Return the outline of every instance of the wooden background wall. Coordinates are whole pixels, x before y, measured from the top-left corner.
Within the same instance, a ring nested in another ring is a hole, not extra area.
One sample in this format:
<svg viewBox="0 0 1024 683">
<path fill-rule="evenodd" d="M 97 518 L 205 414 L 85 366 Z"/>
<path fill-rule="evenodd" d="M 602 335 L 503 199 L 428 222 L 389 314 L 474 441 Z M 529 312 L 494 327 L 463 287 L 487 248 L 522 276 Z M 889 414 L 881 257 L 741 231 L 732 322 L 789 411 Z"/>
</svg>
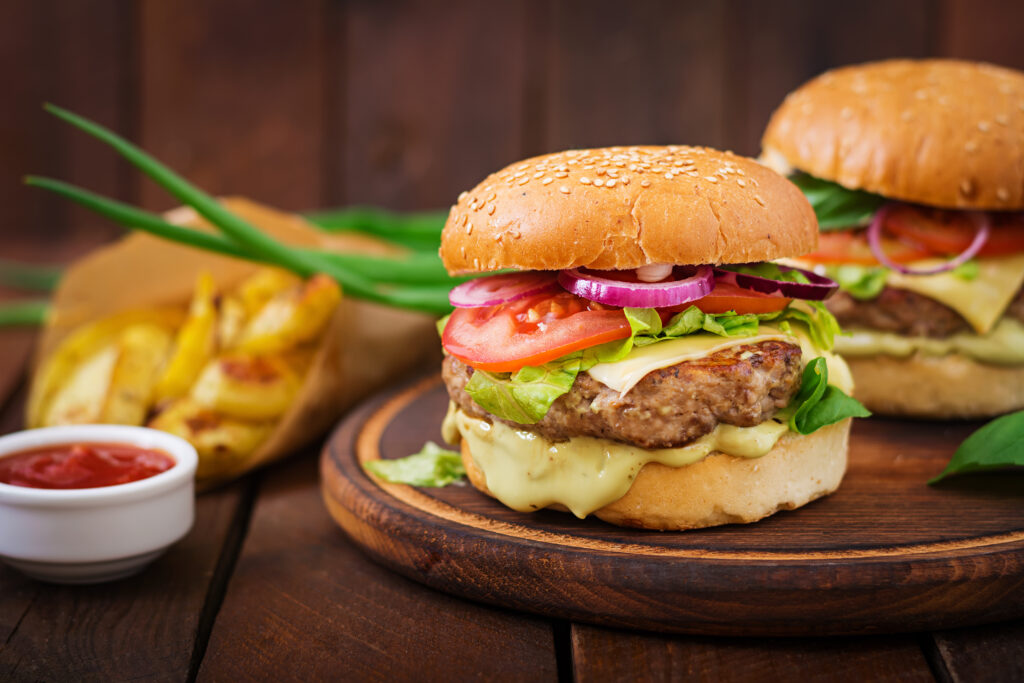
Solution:
<svg viewBox="0 0 1024 683">
<path fill-rule="evenodd" d="M 52 175 L 159 210 L 173 203 L 101 147 L 41 112 L 40 103 L 49 99 L 121 130 L 209 191 L 247 195 L 295 211 L 351 203 L 372 203 L 398 208 L 441 207 L 491 171 L 523 156 L 574 146 L 668 142 L 705 144 L 756 155 L 761 128 L 784 93 L 830 66 L 885 57 L 939 55 L 981 59 L 1024 69 L 1024 2 L 1013 0 L 546 0 L 6 0 L 0 4 L 0 245 L 3 256 L 59 262 L 88 244 L 118 234 L 117 229 L 20 182 L 26 172 Z"/>
</svg>

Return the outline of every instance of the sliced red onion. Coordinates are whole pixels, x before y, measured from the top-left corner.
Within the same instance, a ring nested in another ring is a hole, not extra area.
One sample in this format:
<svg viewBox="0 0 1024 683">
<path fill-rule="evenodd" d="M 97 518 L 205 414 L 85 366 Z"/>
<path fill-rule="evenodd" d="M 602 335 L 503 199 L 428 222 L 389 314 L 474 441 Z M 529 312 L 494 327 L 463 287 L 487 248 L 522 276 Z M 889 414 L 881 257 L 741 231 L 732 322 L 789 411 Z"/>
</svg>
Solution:
<svg viewBox="0 0 1024 683">
<path fill-rule="evenodd" d="M 683 279 L 661 281 L 656 283 L 632 282 L 621 281 L 602 277 L 581 269 L 566 270 L 559 273 L 558 281 L 566 290 L 583 298 L 610 306 L 654 308 L 680 305 L 703 297 L 710 293 L 715 285 L 711 266 L 698 266 L 694 274 Z"/>
<path fill-rule="evenodd" d="M 456 307 L 469 308 L 492 306 L 517 300 L 531 295 L 560 289 L 555 272 L 545 271 L 533 271 L 522 273 L 507 273 L 481 277 L 470 280 L 455 287 L 450 291 L 449 298 L 451 304 Z"/>
<path fill-rule="evenodd" d="M 810 282 L 804 283 L 778 280 L 736 272 L 720 268 L 715 268 L 714 273 L 716 281 L 724 282 L 765 294 L 791 298 L 820 301 L 826 299 L 839 289 L 838 283 L 827 277 L 808 270 L 779 265 L 779 270 L 785 272 L 796 271 L 804 275 Z"/>
<path fill-rule="evenodd" d="M 881 243 L 883 227 L 886 217 L 893 204 L 886 204 L 878 210 L 866 232 L 867 241 L 872 252 L 876 259 L 882 264 L 901 273 L 909 275 L 930 275 L 950 271 L 972 258 L 982 249 L 990 234 L 990 221 L 988 215 L 983 212 L 966 212 L 977 228 L 976 234 L 970 245 L 961 253 L 954 258 L 941 265 L 920 269 L 912 269 L 902 264 L 894 263 L 885 253 Z"/>
</svg>

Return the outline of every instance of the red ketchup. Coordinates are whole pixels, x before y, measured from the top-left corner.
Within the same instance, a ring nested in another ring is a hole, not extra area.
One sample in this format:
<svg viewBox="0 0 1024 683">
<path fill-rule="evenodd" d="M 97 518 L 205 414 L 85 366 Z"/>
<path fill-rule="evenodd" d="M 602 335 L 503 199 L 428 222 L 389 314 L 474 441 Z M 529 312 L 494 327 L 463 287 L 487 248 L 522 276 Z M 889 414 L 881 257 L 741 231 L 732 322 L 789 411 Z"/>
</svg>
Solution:
<svg viewBox="0 0 1024 683">
<path fill-rule="evenodd" d="M 170 469 L 175 463 L 174 459 L 163 451 L 124 444 L 94 443 L 75 443 L 53 445 L 18 452 L 0 459 L 0 482 L 16 486 L 47 489 L 82 489 L 112 486 L 145 479 Z"/>
</svg>

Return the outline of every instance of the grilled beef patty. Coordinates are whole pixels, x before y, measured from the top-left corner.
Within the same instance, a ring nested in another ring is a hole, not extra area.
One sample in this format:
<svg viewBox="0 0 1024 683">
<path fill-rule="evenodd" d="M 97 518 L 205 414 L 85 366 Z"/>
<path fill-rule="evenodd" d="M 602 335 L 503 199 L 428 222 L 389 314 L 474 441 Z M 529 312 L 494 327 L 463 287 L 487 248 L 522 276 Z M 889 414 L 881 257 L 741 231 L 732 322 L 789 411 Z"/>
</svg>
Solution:
<svg viewBox="0 0 1024 683">
<path fill-rule="evenodd" d="M 541 421 L 532 425 L 522 425 L 506 420 L 499 420 L 514 427 L 535 432 L 552 441 L 563 441 L 575 436 L 600 437 L 648 448 L 665 448 L 682 446 L 712 431 L 719 422 L 739 426 L 753 426 L 765 421 L 788 404 L 799 388 L 801 372 L 801 351 L 797 345 L 775 340 L 729 348 L 701 359 L 681 363 L 651 372 L 623 396 L 584 373 L 578 376 L 570 392 L 558 398 Z M 443 377 L 452 400 L 468 415 L 489 420 L 499 419 L 484 410 L 463 390 L 474 370 L 449 355 L 443 363 Z"/>
</svg>

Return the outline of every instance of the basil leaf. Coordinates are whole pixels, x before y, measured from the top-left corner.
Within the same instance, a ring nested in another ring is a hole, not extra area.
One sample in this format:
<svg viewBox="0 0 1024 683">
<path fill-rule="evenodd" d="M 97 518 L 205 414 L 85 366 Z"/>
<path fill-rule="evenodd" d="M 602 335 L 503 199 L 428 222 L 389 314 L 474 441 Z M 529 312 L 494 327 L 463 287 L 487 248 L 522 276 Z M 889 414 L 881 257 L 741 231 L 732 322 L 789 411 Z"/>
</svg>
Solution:
<svg viewBox="0 0 1024 683">
<path fill-rule="evenodd" d="M 826 266 L 826 275 L 836 281 L 842 290 L 859 300 L 870 300 L 878 297 L 885 285 L 889 271 L 885 267 L 851 264 Z"/>
<path fill-rule="evenodd" d="M 790 176 L 790 180 L 800 188 L 814 209 L 821 230 L 825 231 L 855 227 L 868 224 L 885 200 L 881 196 L 857 190 L 850 190 L 836 183 L 817 178 L 805 173 L 798 172 Z"/>
<path fill-rule="evenodd" d="M 927 483 L 934 484 L 951 475 L 1014 466 L 1024 466 L 1024 411 L 1019 411 L 998 418 L 988 423 L 969 436 L 958 448 L 944 470 L 937 476 Z"/>
<path fill-rule="evenodd" d="M 476 403 L 493 415 L 521 424 L 535 424 L 545 416 L 555 400 L 570 390 L 583 364 L 583 352 L 575 352 L 564 357 L 540 366 L 526 366 L 513 373 L 492 373 L 476 369 L 464 389 Z"/>
<path fill-rule="evenodd" d="M 364 463 L 365 468 L 379 478 L 392 483 L 401 483 L 416 486 L 443 487 L 465 476 L 465 470 L 459 453 L 444 449 L 432 442 L 426 442 L 420 452 L 400 459 L 376 460 Z"/>
<path fill-rule="evenodd" d="M 828 385 L 828 372 L 825 358 L 819 357 L 811 361 L 804 370 L 800 389 L 788 408 L 790 429 L 801 434 L 809 434 L 823 427 L 851 417 L 867 417 L 871 414 L 861 403 L 833 385 Z"/>
</svg>

